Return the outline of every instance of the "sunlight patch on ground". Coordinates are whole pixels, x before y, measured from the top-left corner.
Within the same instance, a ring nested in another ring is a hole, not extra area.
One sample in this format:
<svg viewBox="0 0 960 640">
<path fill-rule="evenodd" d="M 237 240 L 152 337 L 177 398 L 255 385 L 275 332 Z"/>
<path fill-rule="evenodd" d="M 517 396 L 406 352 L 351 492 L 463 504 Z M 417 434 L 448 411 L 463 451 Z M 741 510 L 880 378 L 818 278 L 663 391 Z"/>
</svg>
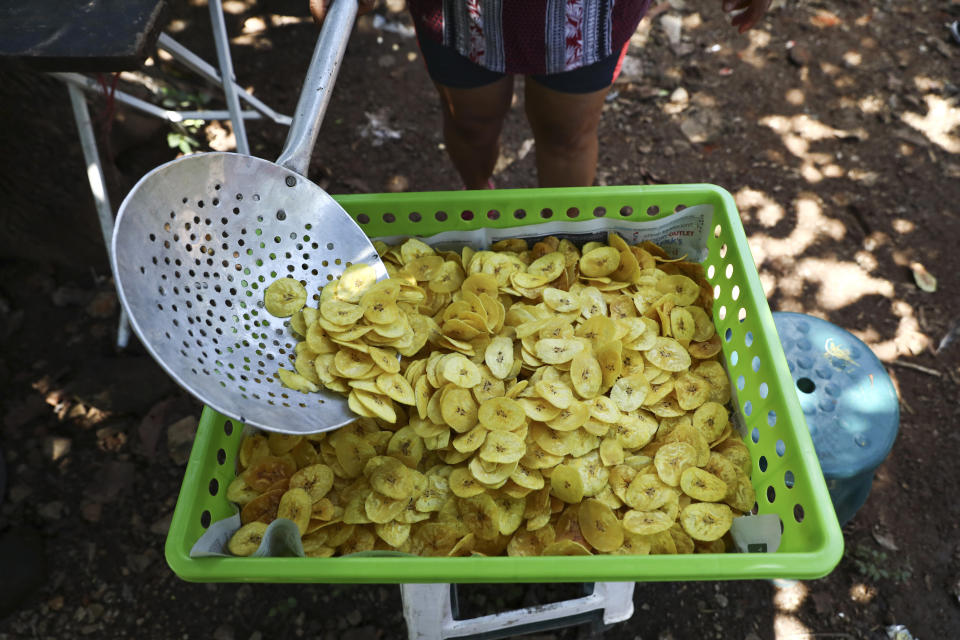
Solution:
<svg viewBox="0 0 960 640">
<path fill-rule="evenodd" d="M 809 249 L 825 239 L 841 241 L 847 232 L 844 223 L 826 216 L 817 197 L 811 194 L 799 196 L 792 208 L 785 209 L 763 192 L 746 188 L 737 192 L 734 198 L 744 220 L 772 228 L 787 218 L 794 220 L 793 229 L 783 238 L 759 231 L 749 234 L 748 241 L 766 298 L 779 297 L 775 311 L 790 311 L 801 313 L 836 311 L 850 306 L 866 296 L 878 296 L 889 300 L 889 314 L 898 320 L 893 337 L 872 327 L 882 318 L 864 317 L 860 327 L 848 327 L 850 331 L 870 347 L 881 360 L 892 361 L 903 355 L 915 355 L 930 347 L 933 340 L 922 331 L 916 310 L 908 303 L 896 297 L 896 289 L 890 280 L 872 275 L 879 262 L 870 251 L 858 251 L 847 257 L 823 257 L 803 256 Z M 897 220 L 893 227 L 900 233 L 907 234 L 916 230 L 909 220 Z M 814 309 L 807 309 L 802 300 L 812 293 Z"/>
<path fill-rule="evenodd" d="M 749 36 L 750 43 L 747 48 L 738 54 L 743 61 L 758 69 L 763 68 L 766 64 L 766 54 L 763 50 L 769 46 L 771 40 L 771 36 L 769 32 L 757 29 L 752 29 L 745 34 Z"/>
<path fill-rule="evenodd" d="M 872 601 L 877 594 L 877 590 L 875 587 L 861 583 L 856 583 L 850 588 L 849 595 L 851 600 L 860 604 L 867 604 Z"/>
<path fill-rule="evenodd" d="M 792 261 L 804 252 L 822 237 L 826 236 L 834 240 L 841 240 L 846 232 L 845 226 L 839 221 L 831 219 L 824 215 L 819 202 L 812 196 L 802 196 L 796 201 L 794 217 L 796 224 L 791 233 L 785 238 L 774 237 L 763 233 L 752 233 L 749 240 L 752 253 L 758 267 L 773 259 Z"/>
<path fill-rule="evenodd" d="M 854 136 L 865 140 L 865 134 L 859 131 L 853 132 L 835 128 L 803 114 L 794 116 L 773 115 L 761 119 L 760 123 L 768 127 L 778 134 L 787 150 L 802 161 L 800 173 L 808 182 L 816 184 L 826 178 L 839 178 L 845 176 L 845 170 L 835 162 L 836 158 L 831 154 L 810 151 L 812 143 L 824 140 Z"/>
<path fill-rule="evenodd" d="M 828 310 L 836 310 L 852 304 L 866 295 L 880 295 L 887 298 L 892 298 L 894 294 L 893 284 L 885 279 L 872 277 L 857 264 L 833 259 L 807 258 L 797 262 L 796 273 L 807 282 L 817 283 L 819 287 L 816 297 L 818 307 Z"/>
<path fill-rule="evenodd" d="M 779 612 L 794 612 L 799 610 L 808 594 L 808 587 L 802 582 L 797 581 L 782 587 L 778 587 L 772 601 Z"/>
<path fill-rule="evenodd" d="M 292 25 L 312 23 L 313 21 L 311 16 L 295 16 L 287 15 L 271 14 L 269 17 L 270 24 L 274 27 L 280 27 Z"/>
<path fill-rule="evenodd" d="M 813 632 L 795 617 L 789 614 L 777 613 L 774 617 L 773 627 L 775 640 L 798 640 L 812 637 Z"/>
<path fill-rule="evenodd" d="M 240 15 L 244 13 L 255 4 L 255 2 L 239 0 L 223 0 L 222 5 L 224 12 L 233 15 Z M 194 4 L 198 6 L 207 4 L 205 0 L 193 0 Z"/>
<path fill-rule="evenodd" d="M 751 211 L 752 220 L 766 227 L 773 227 L 784 218 L 785 212 L 782 206 L 772 198 L 763 192 L 749 188 L 744 188 L 733 195 L 739 212 Z"/>
<path fill-rule="evenodd" d="M 950 134 L 960 123 L 960 110 L 954 101 L 944 99 L 936 95 L 931 94 L 924 97 L 928 110 L 925 116 L 912 112 L 905 112 L 901 117 L 904 122 L 920 132 L 932 142 L 950 153 L 960 153 L 960 137 Z"/>
</svg>

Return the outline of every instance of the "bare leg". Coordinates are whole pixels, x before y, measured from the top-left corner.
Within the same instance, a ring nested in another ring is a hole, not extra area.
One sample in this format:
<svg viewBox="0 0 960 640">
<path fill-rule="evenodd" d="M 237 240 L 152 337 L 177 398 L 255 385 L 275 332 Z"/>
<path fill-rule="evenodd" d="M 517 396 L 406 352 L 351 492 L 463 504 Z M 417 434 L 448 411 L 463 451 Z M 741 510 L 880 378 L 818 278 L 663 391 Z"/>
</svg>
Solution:
<svg viewBox="0 0 960 640">
<path fill-rule="evenodd" d="M 527 77 L 525 85 L 525 97 L 526 113 L 533 132 L 536 146 L 536 161 L 540 187 L 591 186 L 595 177 L 598 154 L 598 128 L 608 88 L 587 94 L 575 94 L 556 92 Z"/>
<path fill-rule="evenodd" d="M 443 130 L 446 147 L 453 164 L 468 189 L 486 189 L 498 158 L 500 137 L 503 122 L 509 110 L 513 94 L 513 78 L 508 76 L 491 84 L 471 89 L 456 89 L 437 84 L 443 115 Z"/>
</svg>

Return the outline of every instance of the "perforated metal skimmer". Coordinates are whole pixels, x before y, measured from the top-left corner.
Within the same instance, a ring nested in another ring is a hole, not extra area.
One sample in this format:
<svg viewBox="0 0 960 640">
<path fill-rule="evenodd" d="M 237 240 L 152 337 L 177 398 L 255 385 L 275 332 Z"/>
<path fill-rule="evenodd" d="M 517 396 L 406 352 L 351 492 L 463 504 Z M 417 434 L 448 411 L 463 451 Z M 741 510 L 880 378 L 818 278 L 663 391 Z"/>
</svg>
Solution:
<svg viewBox="0 0 960 640">
<path fill-rule="evenodd" d="M 291 369 L 296 340 L 287 320 L 274 317 L 263 309 L 263 292 L 274 279 L 290 276 L 303 282 L 316 307 L 321 287 L 338 277 L 348 265 L 363 262 L 372 265 L 381 279 L 387 273 L 369 239 L 337 202 L 303 176 L 356 13 L 356 2 L 335 2 L 321 33 L 284 150 L 277 163 L 238 154 L 212 153 L 187 156 L 157 168 L 141 179 L 122 204 L 115 225 L 111 256 L 119 295 L 132 327 L 148 351 L 173 378 L 205 404 L 241 422 L 268 430 L 289 433 L 317 432 L 339 427 L 355 418 L 341 395 L 328 392 L 305 394 L 282 387 L 275 375 L 280 365 Z"/>
</svg>

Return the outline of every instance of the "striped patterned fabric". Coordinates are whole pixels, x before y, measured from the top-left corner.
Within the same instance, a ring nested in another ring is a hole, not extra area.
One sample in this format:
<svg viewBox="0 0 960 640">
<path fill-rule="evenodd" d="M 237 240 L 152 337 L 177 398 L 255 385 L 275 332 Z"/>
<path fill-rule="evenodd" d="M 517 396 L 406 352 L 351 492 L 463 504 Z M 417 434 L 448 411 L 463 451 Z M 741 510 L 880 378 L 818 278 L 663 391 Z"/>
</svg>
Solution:
<svg viewBox="0 0 960 640">
<path fill-rule="evenodd" d="M 547 74 L 568 71 L 592 64 L 621 50 L 634 31 L 652 0 L 407 0 L 419 38 L 428 38 L 453 49 L 482 67 L 502 73 L 533 74 Z"/>
</svg>

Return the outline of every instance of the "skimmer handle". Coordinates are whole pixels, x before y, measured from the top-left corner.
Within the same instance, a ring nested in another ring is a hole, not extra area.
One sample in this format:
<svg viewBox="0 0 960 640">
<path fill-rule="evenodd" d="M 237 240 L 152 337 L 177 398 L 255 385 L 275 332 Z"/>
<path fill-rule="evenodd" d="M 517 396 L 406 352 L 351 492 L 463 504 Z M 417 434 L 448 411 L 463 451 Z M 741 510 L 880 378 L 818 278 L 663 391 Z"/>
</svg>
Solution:
<svg viewBox="0 0 960 640">
<path fill-rule="evenodd" d="M 306 177 L 312 153 L 340 66 L 358 11 L 358 0 L 332 0 L 320 33 L 282 151 L 276 163 Z"/>
</svg>

